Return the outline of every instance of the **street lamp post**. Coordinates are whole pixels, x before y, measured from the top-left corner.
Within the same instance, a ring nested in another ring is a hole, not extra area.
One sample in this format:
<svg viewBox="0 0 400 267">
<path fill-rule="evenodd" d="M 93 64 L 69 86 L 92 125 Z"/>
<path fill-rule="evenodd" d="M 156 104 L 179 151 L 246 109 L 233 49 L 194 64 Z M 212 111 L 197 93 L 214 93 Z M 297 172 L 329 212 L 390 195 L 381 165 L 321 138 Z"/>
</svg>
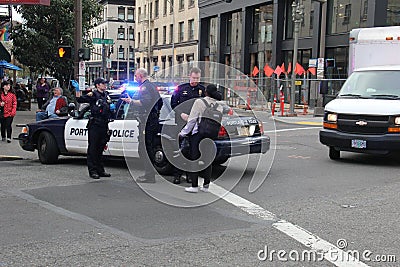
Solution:
<svg viewBox="0 0 400 267">
<path fill-rule="evenodd" d="M 298 45 L 299 32 L 300 28 L 300 24 L 302 23 L 304 15 L 304 7 L 302 3 L 300 2 L 303 0 L 298 0 L 299 2 L 295 0 L 292 4 L 292 17 L 294 24 L 294 44 L 293 57 L 292 66 L 291 87 L 291 91 L 290 108 L 289 112 L 291 115 L 295 115 L 294 109 L 295 95 L 295 85 L 296 75 L 294 71 L 296 63 L 297 63 Z"/>
</svg>

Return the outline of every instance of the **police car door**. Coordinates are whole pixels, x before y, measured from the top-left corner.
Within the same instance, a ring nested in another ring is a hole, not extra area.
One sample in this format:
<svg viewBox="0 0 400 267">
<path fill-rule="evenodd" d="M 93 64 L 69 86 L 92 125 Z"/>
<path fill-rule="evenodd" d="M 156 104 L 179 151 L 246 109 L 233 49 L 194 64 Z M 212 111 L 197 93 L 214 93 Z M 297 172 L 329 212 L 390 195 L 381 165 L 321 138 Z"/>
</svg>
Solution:
<svg viewBox="0 0 400 267">
<path fill-rule="evenodd" d="M 89 108 L 88 110 L 87 108 L 82 118 L 72 118 L 67 121 L 65 127 L 64 133 L 65 141 L 65 145 L 68 152 L 70 153 L 87 154 L 88 138 L 88 129 L 86 128 L 90 114 Z"/>
<path fill-rule="evenodd" d="M 111 131 L 111 137 L 106 150 L 105 155 L 128 157 L 138 157 L 138 133 L 138 122 L 134 116 L 129 116 L 129 104 L 123 102 L 117 109 L 116 117 L 114 121 L 109 123 L 109 128 Z"/>
</svg>

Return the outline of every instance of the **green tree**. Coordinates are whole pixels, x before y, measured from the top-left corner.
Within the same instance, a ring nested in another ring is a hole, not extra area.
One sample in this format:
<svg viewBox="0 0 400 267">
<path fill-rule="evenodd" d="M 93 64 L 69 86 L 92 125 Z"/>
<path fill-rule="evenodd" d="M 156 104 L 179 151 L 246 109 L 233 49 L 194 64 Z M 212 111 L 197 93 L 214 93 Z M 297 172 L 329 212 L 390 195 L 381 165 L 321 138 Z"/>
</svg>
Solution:
<svg viewBox="0 0 400 267">
<path fill-rule="evenodd" d="M 52 0 L 50 6 L 32 5 L 22 5 L 16 8 L 25 22 L 14 27 L 11 37 L 13 41 L 13 53 L 19 62 L 29 68 L 31 72 L 51 75 L 61 81 L 69 81 L 70 77 L 73 77 L 73 60 L 60 59 L 58 56 L 58 45 L 69 45 L 74 48 L 74 33 L 75 29 L 74 20 L 74 0 Z M 101 8 L 97 0 L 82 0 L 82 28 L 83 36 L 88 36 L 88 32 L 93 26 L 93 22 L 100 18 Z"/>
</svg>

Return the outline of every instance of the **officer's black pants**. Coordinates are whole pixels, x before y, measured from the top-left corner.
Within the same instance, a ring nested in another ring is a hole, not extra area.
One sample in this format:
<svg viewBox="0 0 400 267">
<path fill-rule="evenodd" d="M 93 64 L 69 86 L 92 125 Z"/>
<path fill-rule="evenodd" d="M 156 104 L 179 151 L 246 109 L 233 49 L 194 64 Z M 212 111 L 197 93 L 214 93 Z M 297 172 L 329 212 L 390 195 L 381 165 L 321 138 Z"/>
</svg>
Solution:
<svg viewBox="0 0 400 267">
<path fill-rule="evenodd" d="M 203 139 L 200 134 L 196 133 L 196 134 L 189 136 L 190 148 L 190 158 L 192 161 L 193 170 L 197 168 L 198 168 L 200 155 L 199 145 L 202 139 Z M 203 186 L 208 187 L 211 178 L 212 172 L 212 164 L 211 164 L 203 171 L 204 181 Z M 188 176 L 192 181 L 192 187 L 198 187 L 198 180 L 199 172 L 195 171 L 193 172 L 188 172 Z"/>
<path fill-rule="evenodd" d="M 88 139 L 87 162 L 89 174 L 95 173 L 99 174 L 104 172 L 104 169 L 102 155 L 105 147 L 107 143 L 107 138 L 108 124 L 93 124 L 89 126 L 88 133 Z"/>
<path fill-rule="evenodd" d="M 155 174 L 155 170 L 153 166 L 155 151 L 155 145 L 156 145 L 155 141 L 157 136 L 159 124 L 158 123 L 158 117 L 156 121 L 148 121 L 145 127 L 139 123 L 139 145 L 138 149 L 139 155 L 144 167 L 145 171 L 144 177 L 151 179 L 154 179 Z"/>
</svg>

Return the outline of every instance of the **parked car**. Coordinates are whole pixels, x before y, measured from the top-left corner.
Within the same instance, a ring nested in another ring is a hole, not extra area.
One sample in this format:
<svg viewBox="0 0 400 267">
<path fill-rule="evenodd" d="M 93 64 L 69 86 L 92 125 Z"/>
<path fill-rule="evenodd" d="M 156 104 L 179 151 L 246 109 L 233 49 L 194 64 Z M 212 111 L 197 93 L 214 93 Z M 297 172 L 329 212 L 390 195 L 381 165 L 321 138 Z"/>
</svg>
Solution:
<svg viewBox="0 0 400 267">
<path fill-rule="evenodd" d="M 22 149 L 29 151 L 37 150 L 40 162 L 44 164 L 56 163 L 59 155 L 86 155 L 87 149 L 87 140 L 88 136 L 86 127 L 90 113 L 90 106 L 86 105 L 73 116 L 63 117 L 34 122 L 18 126 L 23 127 L 18 139 Z M 226 113 L 223 118 L 218 138 L 214 142 L 218 151 L 213 163 L 220 164 L 225 162 L 231 157 L 254 153 L 265 153 L 269 150 L 270 138 L 264 134 L 262 123 L 252 116 L 234 116 L 228 115 L 230 108 L 225 106 Z M 119 100 L 120 94 L 116 93 L 111 95 L 118 104 L 115 119 L 109 123 L 109 127 L 112 132 L 111 138 L 104 153 L 105 156 L 132 157 L 139 157 L 138 150 L 138 121 L 131 113 L 135 111 L 128 108 L 129 104 Z M 160 130 L 154 151 L 155 161 L 154 165 L 159 174 L 167 174 L 172 171 L 172 167 L 165 154 L 162 144 L 173 144 L 170 142 L 177 142 L 176 137 L 176 131 L 175 116 L 170 104 L 171 95 L 162 94 L 163 107 L 160 113 Z"/>
</svg>

